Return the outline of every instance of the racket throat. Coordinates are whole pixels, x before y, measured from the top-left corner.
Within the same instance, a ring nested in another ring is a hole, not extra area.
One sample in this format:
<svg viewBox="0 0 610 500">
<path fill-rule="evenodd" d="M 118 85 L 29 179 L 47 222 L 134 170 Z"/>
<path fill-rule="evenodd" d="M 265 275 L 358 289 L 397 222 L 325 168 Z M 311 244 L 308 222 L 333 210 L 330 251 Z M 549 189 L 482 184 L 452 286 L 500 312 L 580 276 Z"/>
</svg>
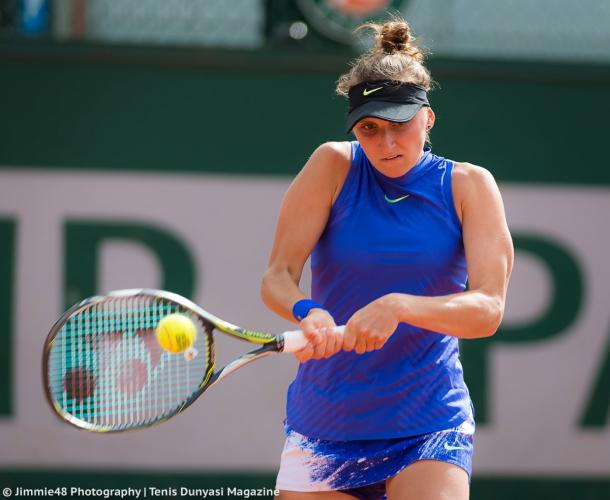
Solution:
<svg viewBox="0 0 610 500">
<path fill-rule="evenodd" d="M 266 345 L 256 350 L 250 352 L 229 363 L 219 371 L 213 374 L 204 390 L 214 385 L 235 371 L 255 360 L 277 353 L 278 349 L 276 343 Z"/>
</svg>

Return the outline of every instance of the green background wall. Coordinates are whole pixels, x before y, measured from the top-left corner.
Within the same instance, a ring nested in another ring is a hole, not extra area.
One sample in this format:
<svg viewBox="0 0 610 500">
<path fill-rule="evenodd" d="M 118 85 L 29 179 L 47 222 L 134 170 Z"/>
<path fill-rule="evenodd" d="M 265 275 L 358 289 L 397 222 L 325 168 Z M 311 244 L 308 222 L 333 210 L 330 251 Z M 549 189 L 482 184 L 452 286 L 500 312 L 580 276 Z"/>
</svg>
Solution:
<svg viewBox="0 0 610 500">
<path fill-rule="evenodd" d="M 0 88 L 3 98 L 0 126 L 0 166 L 76 167 L 244 173 L 290 174 L 296 173 L 314 147 L 325 140 L 348 140 L 343 130 L 344 99 L 334 95 L 334 82 L 353 54 L 346 53 L 317 56 L 298 53 L 173 51 L 168 49 L 116 49 L 82 46 L 40 46 L 34 43 L 17 46 L 0 44 Z M 431 59 L 430 67 L 439 87 L 430 97 L 438 119 L 432 134 L 434 150 L 441 155 L 486 166 L 501 180 L 573 183 L 610 183 L 610 170 L 598 161 L 590 161 L 593 153 L 603 154 L 608 127 L 610 67 Z"/>
</svg>

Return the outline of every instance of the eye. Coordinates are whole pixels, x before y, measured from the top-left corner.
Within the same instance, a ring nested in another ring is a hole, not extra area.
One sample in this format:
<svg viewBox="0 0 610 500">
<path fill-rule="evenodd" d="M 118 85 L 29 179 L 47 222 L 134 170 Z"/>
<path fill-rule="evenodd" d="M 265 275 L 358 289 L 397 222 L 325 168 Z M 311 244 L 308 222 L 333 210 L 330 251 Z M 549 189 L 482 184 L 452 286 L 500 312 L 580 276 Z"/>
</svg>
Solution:
<svg viewBox="0 0 610 500">
<path fill-rule="evenodd" d="M 376 124 L 375 124 L 372 122 L 363 122 L 359 127 L 359 129 L 365 132 L 370 132 L 376 129 Z"/>
</svg>

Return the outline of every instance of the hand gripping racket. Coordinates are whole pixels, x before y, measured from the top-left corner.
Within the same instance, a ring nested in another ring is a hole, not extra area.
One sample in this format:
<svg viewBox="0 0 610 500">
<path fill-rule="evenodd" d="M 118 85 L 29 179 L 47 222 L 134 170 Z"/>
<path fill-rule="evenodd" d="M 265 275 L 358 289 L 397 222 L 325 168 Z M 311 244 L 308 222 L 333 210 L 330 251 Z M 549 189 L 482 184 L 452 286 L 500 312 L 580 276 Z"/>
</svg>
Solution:
<svg viewBox="0 0 610 500">
<path fill-rule="evenodd" d="M 150 289 L 132 289 L 116 291 L 86 299 L 69 309 L 53 326 L 46 340 L 43 355 L 43 373 L 46 395 L 55 412 L 65 421 L 82 429 L 98 432 L 116 432 L 147 427 L 164 421 L 182 412 L 209 388 L 237 369 L 254 360 L 277 352 L 295 352 L 304 347 L 307 341 L 301 331 L 284 332 L 278 335 L 245 329 L 229 323 L 207 312 L 189 300 L 173 293 Z M 179 314 L 188 318 L 194 323 L 197 333 L 191 346 L 183 352 L 174 353 L 164 349 L 157 339 L 156 331 L 159 321 L 171 314 Z M 215 370 L 214 330 L 245 340 L 262 345 L 236 359 L 219 370 Z"/>
</svg>

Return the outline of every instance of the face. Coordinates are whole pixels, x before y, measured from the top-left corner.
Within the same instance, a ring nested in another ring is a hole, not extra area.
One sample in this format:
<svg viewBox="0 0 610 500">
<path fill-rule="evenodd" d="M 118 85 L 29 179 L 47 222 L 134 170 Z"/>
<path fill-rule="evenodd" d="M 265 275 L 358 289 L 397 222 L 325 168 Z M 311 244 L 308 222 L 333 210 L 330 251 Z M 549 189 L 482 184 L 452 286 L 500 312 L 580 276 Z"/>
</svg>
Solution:
<svg viewBox="0 0 610 500">
<path fill-rule="evenodd" d="M 389 177 L 398 177 L 403 175 L 415 165 L 421 156 L 425 142 L 427 132 L 433 127 L 435 116 L 430 107 L 422 107 L 410 121 L 401 123 L 388 121 L 376 118 L 365 118 L 357 122 L 353 130 L 367 157 L 378 170 Z"/>
</svg>

